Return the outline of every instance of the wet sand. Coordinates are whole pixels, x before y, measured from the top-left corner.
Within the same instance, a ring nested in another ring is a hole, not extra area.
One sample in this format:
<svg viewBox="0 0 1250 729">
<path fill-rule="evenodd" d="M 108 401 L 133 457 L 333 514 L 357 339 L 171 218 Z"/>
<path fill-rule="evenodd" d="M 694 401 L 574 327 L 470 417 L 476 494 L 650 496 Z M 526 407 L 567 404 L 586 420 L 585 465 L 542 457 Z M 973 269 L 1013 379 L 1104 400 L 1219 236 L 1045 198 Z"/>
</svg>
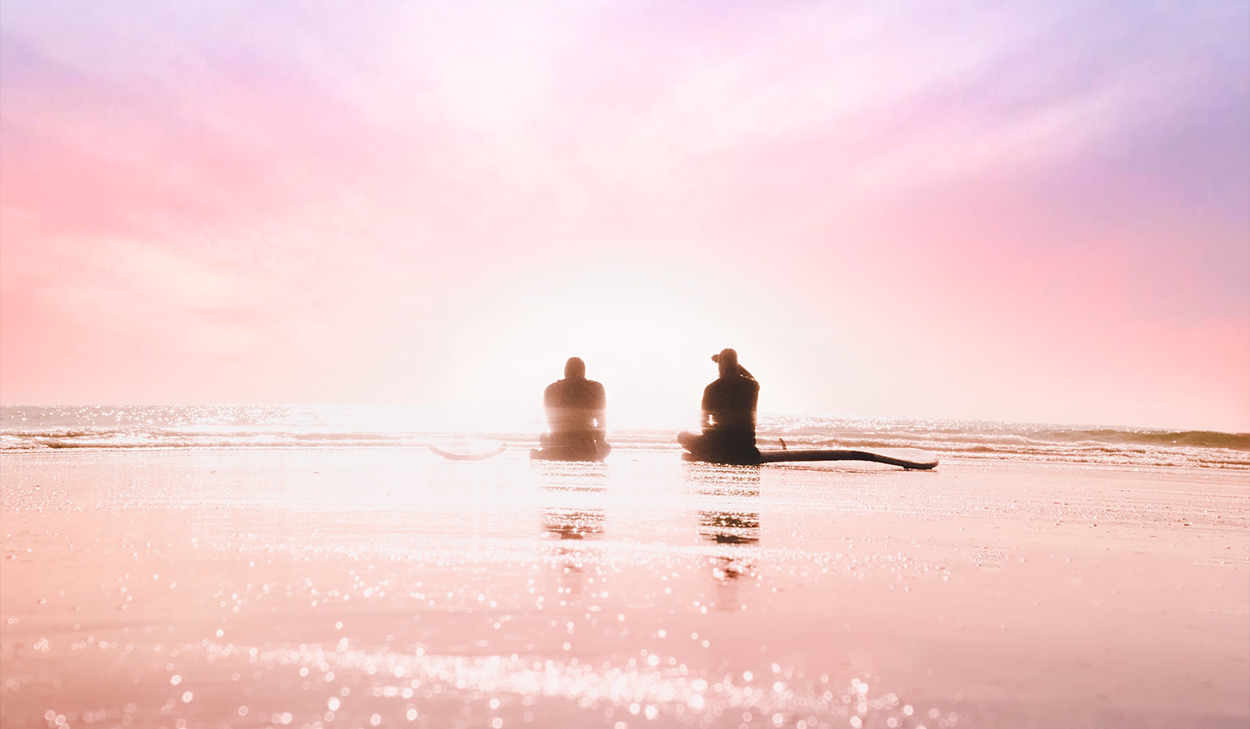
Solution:
<svg viewBox="0 0 1250 729">
<path fill-rule="evenodd" d="M 934 472 L 908 472 L 864 463 L 725 468 L 680 463 L 675 451 L 617 450 L 607 466 L 530 464 L 520 449 L 477 463 L 448 462 L 421 450 L 95 451 L 0 455 L 3 495 L 0 583 L 0 722 L 5 726 L 191 727 L 668 727 L 1245 727 L 1250 720 L 1250 477 L 1242 471 L 946 461 Z"/>
</svg>

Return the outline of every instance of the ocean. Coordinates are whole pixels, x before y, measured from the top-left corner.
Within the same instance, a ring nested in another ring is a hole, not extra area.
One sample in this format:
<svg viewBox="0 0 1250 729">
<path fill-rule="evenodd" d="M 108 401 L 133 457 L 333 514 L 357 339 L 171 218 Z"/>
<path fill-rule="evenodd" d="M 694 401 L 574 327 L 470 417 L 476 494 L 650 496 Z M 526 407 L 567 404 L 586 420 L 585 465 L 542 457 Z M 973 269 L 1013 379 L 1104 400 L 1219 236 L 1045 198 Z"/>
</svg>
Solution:
<svg viewBox="0 0 1250 729">
<path fill-rule="evenodd" d="M 78 448 L 111 449 L 138 448 L 417 448 L 460 440 L 511 443 L 524 450 L 536 445 L 542 423 L 513 421 L 505 428 L 454 431 L 437 427 L 437 413 L 399 406 L 265 405 L 207 406 L 0 407 L 0 451 Z M 938 420 L 896 420 L 780 415 L 762 415 L 757 435 L 761 447 L 778 446 L 781 439 L 790 447 L 837 448 L 916 448 L 930 451 L 944 458 L 1002 461 L 1038 461 L 1151 467 L 1156 465 L 1250 470 L 1250 433 Z M 614 447 L 626 449 L 676 449 L 675 428 L 613 430 L 609 436 Z"/>
</svg>

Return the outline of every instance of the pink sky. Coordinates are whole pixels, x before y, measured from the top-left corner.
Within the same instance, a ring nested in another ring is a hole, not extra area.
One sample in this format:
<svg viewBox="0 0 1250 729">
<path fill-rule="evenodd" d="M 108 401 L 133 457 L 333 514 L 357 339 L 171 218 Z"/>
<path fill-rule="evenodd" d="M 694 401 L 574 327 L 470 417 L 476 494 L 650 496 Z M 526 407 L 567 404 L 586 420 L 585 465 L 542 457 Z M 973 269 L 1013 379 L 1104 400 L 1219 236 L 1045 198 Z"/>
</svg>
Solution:
<svg viewBox="0 0 1250 729">
<path fill-rule="evenodd" d="M 257 4 L 237 2 L 92 4 L 6 1 L 0 10 L 0 400 L 5 404 L 285 402 L 397 402 L 448 407 L 534 407 L 569 355 L 583 356 L 622 426 L 692 420 L 716 350 L 733 345 L 762 383 L 762 411 L 1250 430 L 1250 10 L 1243 1 L 1149 5 L 1126 1 L 1006 7 L 999 3 L 495 3 Z"/>
</svg>

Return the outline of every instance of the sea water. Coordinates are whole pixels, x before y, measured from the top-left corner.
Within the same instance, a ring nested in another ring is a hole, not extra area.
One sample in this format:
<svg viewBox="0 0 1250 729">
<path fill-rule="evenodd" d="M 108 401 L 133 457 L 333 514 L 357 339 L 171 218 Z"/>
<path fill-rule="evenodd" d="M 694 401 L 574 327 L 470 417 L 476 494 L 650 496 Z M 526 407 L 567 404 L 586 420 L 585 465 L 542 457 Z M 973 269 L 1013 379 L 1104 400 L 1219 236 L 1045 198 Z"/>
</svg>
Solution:
<svg viewBox="0 0 1250 729">
<path fill-rule="evenodd" d="M 53 407 L 0 407 L 0 450 L 30 450 L 72 448 L 410 448 L 438 444 L 509 442 L 523 449 L 535 446 L 543 424 L 535 418 L 490 416 L 495 427 L 472 424 L 449 430 L 442 422 L 446 413 L 404 406 L 255 406 Z M 761 448 L 778 447 L 783 439 L 789 447 L 840 448 L 910 447 L 929 450 L 942 456 L 999 461 L 1006 459 L 1139 466 L 1184 466 L 1250 469 L 1250 433 L 986 422 L 765 415 L 760 418 L 758 437 Z M 614 430 L 610 438 L 615 448 L 676 449 L 675 428 Z"/>
<path fill-rule="evenodd" d="M 761 445 L 924 448 L 943 460 L 931 473 L 854 462 L 734 468 L 683 463 L 669 431 L 613 432 L 614 452 L 606 464 L 529 463 L 540 423 L 474 433 L 428 427 L 409 411 L 388 408 L 217 407 L 209 408 L 5 408 L 0 459 L 0 721 L 4 726 L 239 727 L 709 727 L 1244 726 L 1250 716 L 1250 470 L 1245 436 L 1106 428 L 765 417 Z M 482 462 L 447 461 L 424 449 L 427 444 L 468 452 L 502 443 L 509 449 Z"/>
</svg>

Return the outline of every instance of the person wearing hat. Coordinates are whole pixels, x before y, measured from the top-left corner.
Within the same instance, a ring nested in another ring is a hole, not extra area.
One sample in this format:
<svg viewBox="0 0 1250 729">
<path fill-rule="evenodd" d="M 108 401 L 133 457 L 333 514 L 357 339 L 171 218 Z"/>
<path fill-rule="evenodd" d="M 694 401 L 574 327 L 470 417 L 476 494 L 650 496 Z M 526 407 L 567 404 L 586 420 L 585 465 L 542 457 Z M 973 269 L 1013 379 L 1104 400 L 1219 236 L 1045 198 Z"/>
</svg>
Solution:
<svg viewBox="0 0 1250 729">
<path fill-rule="evenodd" d="M 540 436 L 540 449 L 531 450 L 531 458 L 546 460 L 587 461 L 603 460 L 612 450 L 606 439 L 606 394 L 602 383 L 586 379 L 584 361 L 577 356 L 567 359 L 563 378 L 549 385 L 544 392 L 544 406 L 550 432 Z"/>
<path fill-rule="evenodd" d="M 705 388 L 702 401 L 702 435 L 684 431 L 678 434 L 678 441 L 688 452 L 687 459 L 730 464 L 759 464 L 760 454 L 755 443 L 756 411 L 760 386 L 751 373 L 739 364 L 736 350 L 727 347 L 711 358 L 719 366 L 719 377 Z"/>
</svg>

